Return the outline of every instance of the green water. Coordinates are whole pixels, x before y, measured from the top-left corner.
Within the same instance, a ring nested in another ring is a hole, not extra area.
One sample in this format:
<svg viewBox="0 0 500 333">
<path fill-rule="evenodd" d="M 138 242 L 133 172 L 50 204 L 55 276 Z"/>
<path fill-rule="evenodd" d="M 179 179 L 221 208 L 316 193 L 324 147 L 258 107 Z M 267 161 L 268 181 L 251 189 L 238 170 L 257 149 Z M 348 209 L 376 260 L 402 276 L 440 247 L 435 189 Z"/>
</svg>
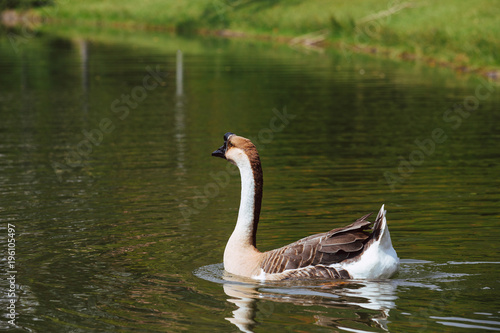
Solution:
<svg viewBox="0 0 500 333">
<path fill-rule="evenodd" d="M 500 330 L 500 230 L 500 106 L 499 87 L 473 76 L 463 78 L 442 70 L 331 51 L 319 53 L 278 45 L 210 39 L 182 39 L 160 34 L 104 33 L 94 32 L 56 36 L 49 33 L 28 39 L 14 50 L 6 35 L 0 38 L 0 169 L 1 295 L 2 331 L 25 332 L 231 332 L 244 331 L 267 332 L 408 332 L 431 331 L 460 332 Z M 223 133 L 230 131 L 253 139 L 259 148 L 264 172 L 264 199 L 257 243 L 261 250 L 268 250 L 309 235 L 348 224 L 368 212 L 375 212 L 385 203 L 394 246 L 402 260 L 400 272 L 392 280 L 333 283 L 251 283 L 226 276 L 221 268 L 223 249 L 236 221 L 240 186 L 236 168 L 209 155 L 222 144 Z M 8 324 L 8 316 L 11 300 L 15 300 L 15 320 Z M 8 258 L 9 240 L 15 239 L 15 258 Z M 12 274 L 15 279 L 14 298 L 8 296 Z"/>
</svg>

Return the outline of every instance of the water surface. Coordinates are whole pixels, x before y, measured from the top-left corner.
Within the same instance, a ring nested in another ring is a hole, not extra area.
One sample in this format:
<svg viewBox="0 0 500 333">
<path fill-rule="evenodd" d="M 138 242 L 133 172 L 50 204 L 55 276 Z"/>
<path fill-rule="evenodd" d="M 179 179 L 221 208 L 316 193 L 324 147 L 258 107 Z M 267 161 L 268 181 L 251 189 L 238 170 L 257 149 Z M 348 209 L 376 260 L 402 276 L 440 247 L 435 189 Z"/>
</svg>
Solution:
<svg viewBox="0 0 500 333">
<path fill-rule="evenodd" d="M 497 87 L 475 77 L 459 77 L 443 70 L 330 51 L 319 53 L 291 49 L 285 45 L 206 39 L 183 39 L 161 34 L 104 33 L 95 32 L 64 35 L 40 34 L 15 51 L 5 35 L 0 40 L 0 212 L 2 249 L 7 249 L 7 224 L 15 225 L 17 298 L 15 327 L 7 323 L 8 297 L 2 297 L 3 330 L 41 332 L 136 331 L 140 332 L 219 331 L 292 331 L 401 332 L 440 331 L 459 332 L 500 330 L 499 274 L 500 138 L 500 100 Z M 253 139 L 259 148 L 264 171 L 264 199 L 257 243 L 261 250 L 273 249 L 308 235 L 345 225 L 385 204 L 393 243 L 402 261 L 400 273 L 391 280 L 302 283 L 255 283 L 226 275 L 221 268 L 223 250 L 237 216 L 240 185 L 236 168 L 209 154 L 222 144 L 222 136 L 227 130 Z M 3 269 L 7 278 L 7 255 L 2 253 Z M 8 280 L 2 278 L 3 296 L 8 292 Z"/>
</svg>

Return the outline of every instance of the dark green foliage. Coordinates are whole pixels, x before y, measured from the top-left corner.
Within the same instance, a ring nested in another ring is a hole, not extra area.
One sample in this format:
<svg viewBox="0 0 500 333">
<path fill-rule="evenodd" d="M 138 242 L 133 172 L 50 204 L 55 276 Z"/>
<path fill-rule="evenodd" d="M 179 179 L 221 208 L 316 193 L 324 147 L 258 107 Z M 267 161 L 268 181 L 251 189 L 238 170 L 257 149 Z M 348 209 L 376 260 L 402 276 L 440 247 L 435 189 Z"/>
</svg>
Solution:
<svg viewBox="0 0 500 333">
<path fill-rule="evenodd" d="M 330 25 L 333 37 L 334 36 L 339 36 L 344 33 L 352 33 L 356 27 L 356 25 L 352 17 L 348 17 L 347 19 L 341 20 L 339 19 L 333 15 L 331 15 L 330 20 Z"/>
<path fill-rule="evenodd" d="M 343 26 L 342 25 L 336 17 L 332 15 L 330 18 L 330 22 L 332 31 L 332 33 L 337 34 L 338 34 L 343 30 Z"/>
<path fill-rule="evenodd" d="M 179 33 L 186 34 L 197 32 L 195 31 L 199 28 L 199 24 L 196 19 L 187 18 L 176 24 L 176 31 Z"/>
<path fill-rule="evenodd" d="M 2 0 L 0 3 L 0 10 L 4 9 L 21 8 L 26 8 L 39 7 L 52 4 L 54 2 L 51 0 Z"/>
</svg>

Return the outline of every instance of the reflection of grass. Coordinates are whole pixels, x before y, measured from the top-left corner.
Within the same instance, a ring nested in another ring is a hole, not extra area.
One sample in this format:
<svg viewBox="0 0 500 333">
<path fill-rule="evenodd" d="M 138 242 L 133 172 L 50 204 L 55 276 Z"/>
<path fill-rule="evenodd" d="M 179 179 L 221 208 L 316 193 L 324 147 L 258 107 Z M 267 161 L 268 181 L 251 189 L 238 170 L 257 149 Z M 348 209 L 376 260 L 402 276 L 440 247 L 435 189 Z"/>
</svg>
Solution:
<svg viewBox="0 0 500 333">
<path fill-rule="evenodd" d="M 397 1 L 362 0 L 355 3 L 345 0 L 274 1 L 252 0 L 201 0 L 179 1 L 150 0 L 141 2 L 129 0 L 89 0 L 54 2 L 61 4 L 39 10 L 45 17 L 68 20 L 77 24 L 121 25 L 134 27 L 175 29 L 184 33 L 202 30 L 230 29 L 258 35 L 263 34 L 275 36 L 295 36 L 325 29 L 329 30 L 329 42 L 389 49 L 397 55 L 406 54 L 412 57 L 431 57 L 437 61 L 450 62 L 457 65 L 500 67 L 500 26 L 497 21 L 500 14 L 500 3 L 496 0 Z"/>
</svg>

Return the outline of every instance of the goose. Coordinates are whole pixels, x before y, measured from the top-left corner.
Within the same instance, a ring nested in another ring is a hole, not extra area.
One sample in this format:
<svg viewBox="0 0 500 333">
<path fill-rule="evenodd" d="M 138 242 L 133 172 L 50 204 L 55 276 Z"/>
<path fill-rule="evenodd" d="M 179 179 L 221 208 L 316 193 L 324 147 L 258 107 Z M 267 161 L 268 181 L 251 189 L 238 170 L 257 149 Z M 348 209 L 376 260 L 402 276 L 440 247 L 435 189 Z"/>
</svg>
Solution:
<svg viewBox="0 0 500 333">
<path fill-rule="evenodd" d="M 238 167 L 241 177 L 241 197 L 236 226 L 225 247 L 223 262 L 225 271 L 231 274 L 263 281 L 273 281 L 293 279 L 388 279 L 398 271 L 399 259 L 392 245 L 386 219 L 386 212 L 383 204 L 373 224 L 367 220 L 371 214 L 367 214 L 348 226 L 309 236 L 277 249 L 261 253 L 256 246 L 256 233 L 260 215 L 263 189 L 263 174 L 259 156 L 255 145 L 248 139 L 229 132 L 224 135 L 224 144 L 212 153 L 212 156 L 223 158 Z"/>
</svg>

